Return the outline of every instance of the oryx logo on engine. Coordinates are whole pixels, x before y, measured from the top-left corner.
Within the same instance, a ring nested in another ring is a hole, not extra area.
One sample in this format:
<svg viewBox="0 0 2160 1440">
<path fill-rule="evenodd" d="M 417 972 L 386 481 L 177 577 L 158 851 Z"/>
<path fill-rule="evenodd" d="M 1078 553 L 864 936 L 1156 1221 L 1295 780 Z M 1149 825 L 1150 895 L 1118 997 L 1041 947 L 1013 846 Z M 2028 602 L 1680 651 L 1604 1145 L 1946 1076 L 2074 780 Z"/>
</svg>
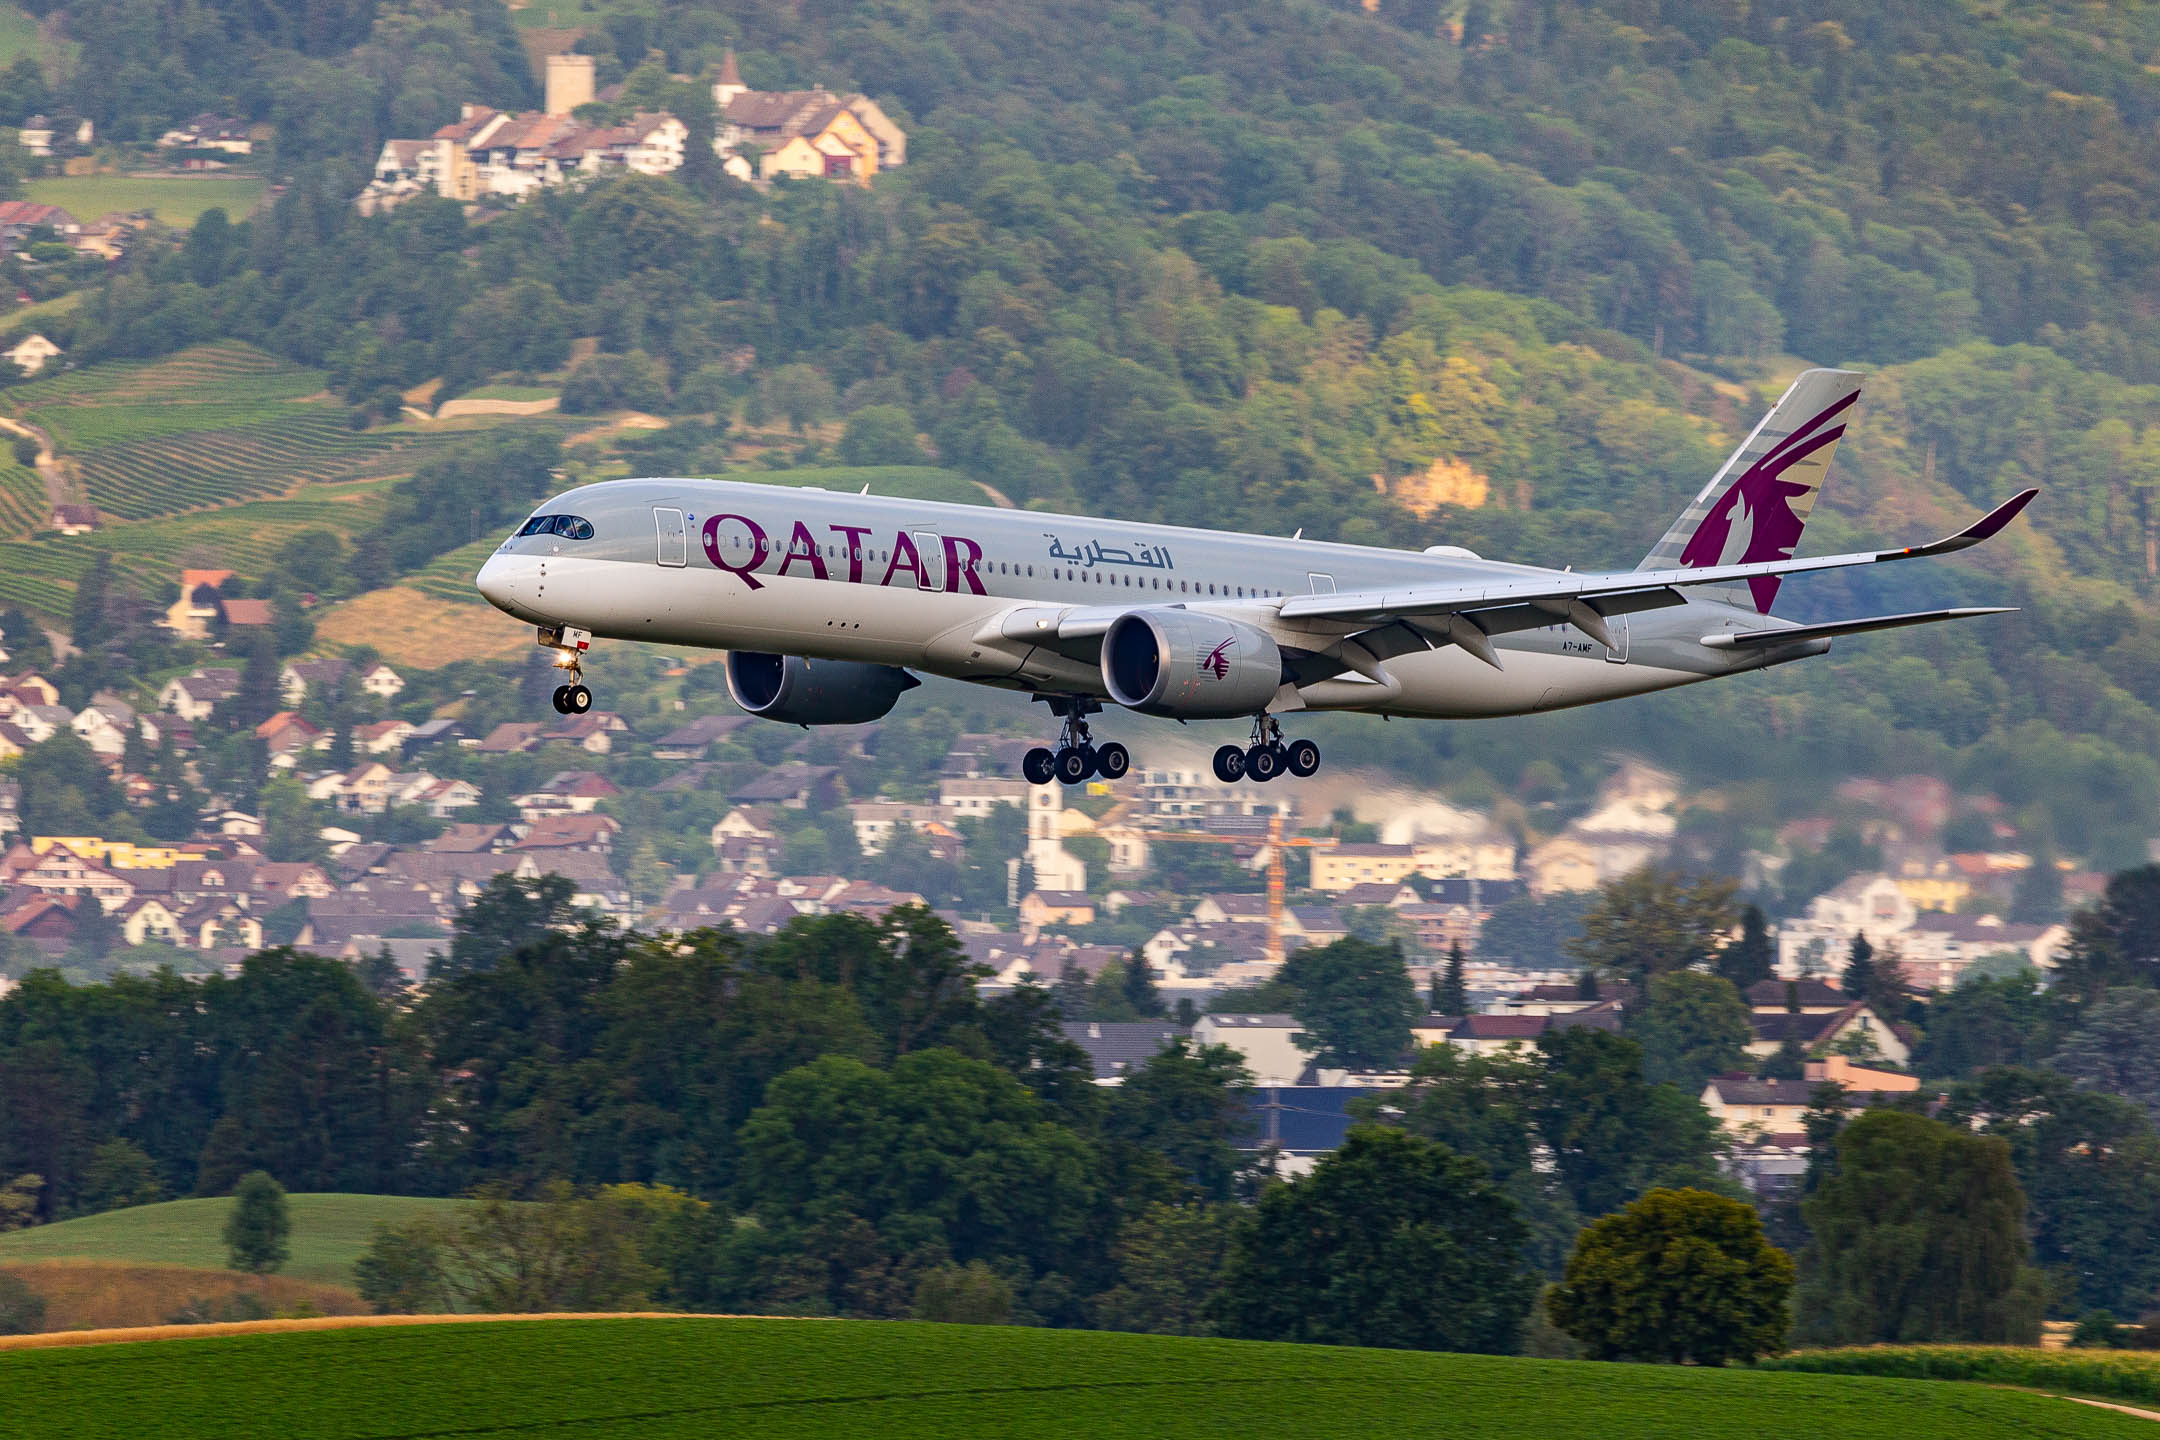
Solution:
<svg viewBox="0 0 2160 1440">
<path fill-rule="evenodd" d="M 1229 656 L 1236 642 L 1234 637 L 1224 640 L 1197 662 L 1197 672 L 1209 675 L 1218 681 L 1225 678 L 1229 668 Z"/>
</svg>

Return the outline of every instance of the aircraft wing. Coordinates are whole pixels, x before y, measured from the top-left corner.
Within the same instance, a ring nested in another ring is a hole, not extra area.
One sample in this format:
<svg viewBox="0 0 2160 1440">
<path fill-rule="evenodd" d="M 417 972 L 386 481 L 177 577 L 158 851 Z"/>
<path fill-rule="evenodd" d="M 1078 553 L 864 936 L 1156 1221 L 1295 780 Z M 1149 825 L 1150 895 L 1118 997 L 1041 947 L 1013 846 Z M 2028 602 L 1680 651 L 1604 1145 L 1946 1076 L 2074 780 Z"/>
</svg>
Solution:
<svg viewBox="0 0 2160 1440">
<path fill-rule="evenodd" d="M 2015 495 L 1966 528 L 1938 541 L 1900 548 L 1821 557 L 1678 569 L 1580 573 L 1552 572 L 1376 590 L 1295 596 L 1283 601 L 1278 614 L 1283 621 L 1311 623 L 1341 632 L 1398 631 L 1392 643 L 1377 634 L 1371 637 L 1393 653 L 1451 640 L 1494 664 L 1485 636 L 1567 622 L 1609 646 L 1604 617 L 1686 603 L 1684 587 L 1944 555 L 1977 545 L 1999 533 L 2038 493 L 2030 488 Z M 1358 639 L 1384 659 L 1362 632 Z"/>
<path fill-rule="evenodd" d="M 1811 640 L 1914 626 L 1954 619 L 2015 612 L 2016 607 L 1962 607 L 1739 632 L 1709 634 L 1702 637 L 1700 643 L 1711 648 L 1764 648 Z"/>
</svg>

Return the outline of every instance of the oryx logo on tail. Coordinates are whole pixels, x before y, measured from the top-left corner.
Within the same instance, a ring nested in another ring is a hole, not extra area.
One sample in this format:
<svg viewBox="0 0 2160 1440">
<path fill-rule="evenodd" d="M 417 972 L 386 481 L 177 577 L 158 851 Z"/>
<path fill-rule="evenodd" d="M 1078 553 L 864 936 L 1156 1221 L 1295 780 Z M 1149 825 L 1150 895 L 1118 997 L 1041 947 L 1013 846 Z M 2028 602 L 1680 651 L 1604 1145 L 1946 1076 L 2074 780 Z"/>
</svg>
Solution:
<svg viewBox="0 0 2160 1440">
<path fill-rule="evenodd" d="M 1220 681 L 1226 677 L 1230 665 L 1229 656 L 1236 642 L 1234 637 L 1223 641 L 1197 662 L 1197 671 Z"/>
<path fill-rule="evenodd" d="M 1812 369 L 1803 373 L 1692 503 L 1639 568 L 1654 569 L 1693 568 L 1780 561 L 1793 557 L 1851 410 L 1860 395 L 1860 377 L 1850 372 Z M 1733 587 L 1735 600 L 1767 614 L 1781 582 L 1774 576 L 1759 576 Z"/>
</svg>

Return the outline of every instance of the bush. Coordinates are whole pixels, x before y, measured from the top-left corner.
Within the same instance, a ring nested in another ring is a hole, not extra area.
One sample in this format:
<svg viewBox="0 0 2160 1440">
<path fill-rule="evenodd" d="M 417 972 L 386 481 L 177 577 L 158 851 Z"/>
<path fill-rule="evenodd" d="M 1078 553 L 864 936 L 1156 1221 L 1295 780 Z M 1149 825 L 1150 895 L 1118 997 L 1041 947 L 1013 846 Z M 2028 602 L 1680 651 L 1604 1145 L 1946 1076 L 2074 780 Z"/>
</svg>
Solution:
<svg viewBox="0 0 2160 1440">
<path fill-rule="evenodd" d="M 37 441 L 26 435 L 16 435 L 12 442 L 12 451 L 17 464 L 27 467 L 33 465 L 39 452 Z"/>
<path fill-rule="evenodd" d="M 964 1267 L 945 1265 L 927 1272 L 915 1288 L 914 1318 L 934 1322 L 992 1325 L 1008 1324 L 1014 1304 L 1010 1285 L 979 1259 Z"/>
<path fill-rule="evenodd" d="M 47 1302 L 21 1278 L 12 1274 L 0 1272 L 0 1335 L 31 1334 L 43 1329 Z"/>
</svg>

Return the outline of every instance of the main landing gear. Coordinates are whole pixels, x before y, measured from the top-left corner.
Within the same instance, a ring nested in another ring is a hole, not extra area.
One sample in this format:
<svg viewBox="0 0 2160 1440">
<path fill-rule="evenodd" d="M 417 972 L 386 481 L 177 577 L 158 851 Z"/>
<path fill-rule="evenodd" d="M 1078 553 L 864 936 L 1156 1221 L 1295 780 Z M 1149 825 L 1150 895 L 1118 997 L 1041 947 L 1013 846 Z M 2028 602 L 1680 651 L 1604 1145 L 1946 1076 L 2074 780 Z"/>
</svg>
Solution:
<svg viewBox="0 0 2160 1440">
<path fill-rule="evenodd" d="M 582 682 L 582 658 L 592 639 L 590 631 L 564 626 L 542 626 L 538 628 L 537 645 L 558 651 L 554 666 L 568 673 L 569 683 L 556 687 L 552 697 L 553 708 L 561 715 L 587 714 L 593 703 L 592 693 Z"/>
<path fill-rule="evenodd" d="M 1243 779 L 1264 783 L 1286 772 L 1299 778 L 1310 777 L 1320 766 L 1319 746 L 1307 738 L 1285 743 L 1279 722 L 1272 716 L 1264 714 L 1255 718 L 1248 748 L 1227 744 L 1217 750 L 1213 758 L 1213 769 L 1218 780 L 1231 785 Z"/>
<path fill-rule="evenodd" d="M 1084 699 L 1049 699 L 1053 713 L 1065 721 L 1055 750 L 1039 746 L 1028 751 L 1022 762 L 1023 775 L 1031 784 L 1046 785 L 1055 780 L 1071 787 L 1095 777 L 1113 781 L 1123 778 L 1130 770 L 1131 758 L 1126 746 L 1113 741 L 1098 747 L 1093 744 L 1084 716 L 1101 710 L 1100 703 Z"/>
</svg>

